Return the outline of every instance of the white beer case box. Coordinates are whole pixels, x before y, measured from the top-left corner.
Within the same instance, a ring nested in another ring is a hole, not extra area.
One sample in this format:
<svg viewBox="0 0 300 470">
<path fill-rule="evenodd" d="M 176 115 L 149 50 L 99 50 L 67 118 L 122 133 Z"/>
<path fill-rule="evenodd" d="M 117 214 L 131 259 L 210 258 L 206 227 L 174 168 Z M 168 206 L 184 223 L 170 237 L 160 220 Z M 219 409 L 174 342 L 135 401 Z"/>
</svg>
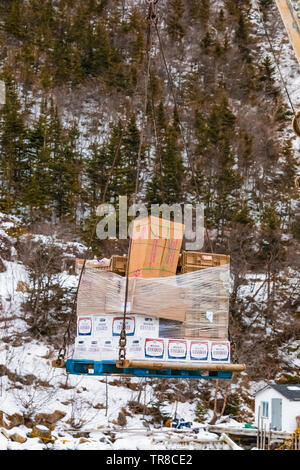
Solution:
<svg viewBox="0 0 300 470">
<path fill-rule="evenodd" d="M 188 341 L 183 339 L 168 339 L 166 340 L 167 344 L 167 360 L 174 361 L 186 361 L 188 356 Z"/>
<path fill-rule="evenodd" d="M 192 362 L 208 362 L 210 357 L 210 343 L 209 341 L 201 340 L 189 340 L 189 352 L 188 359 Z"/>
<path fill-rule="evenodd" d="M 140 316 L 136 316 L 136 328 L 135 335 L 138 337 L 159 337 L 159 319 L 157 318 L 150 317 L 146 317 L 139 315 Z"/>
<path fill-rule="evenodd" d="M 89 338 L 89 340 L 87 346 L 87 358 L 88 360 L 99 361 L 101 360 L 101 348 L 100 339 L 94 338 Z"/>
<path fill-rule="evenodd" d="M 143 360 L 144 358 L 144 348 L 145 338 L 132 337 L 127 339 L 126 354 L 126 358 L 132 360 Z"/>
<path fill-rule="evenodd" d="M 165 354 L 166 344 L 164 339 L 160 338 L 145 338 L 144 343 L 144 359 L 148 360 L 156 360 L 160 361 L 165 359 Z"/>
<path fill-rule="evenodd" d="M 230 361 L 230 342 L 228 341 L 210 341 L 210 356 L 211 362 L 222 362 L 229 363 Z"/>
<path fill-rule="evenodd" d="M 91 336 L 92 334 L 93 328 L 93 324 L 92 317 L 90 316 L 79 316 L 77 320 L 77 328 L 78 336 Z"/>
<path fill-rule="evenodd" d="M 135 316 L 126 316 L 125 323 L 125 328 L 126 336 L 134 336 L 136 327 L 136 320 Z M 117 317 L 113 317 L 112 322 L 112 336 L 120 336 L 121 331 L 122 331 L 124 319 L 121 315 Z"/>
<path fill-rule="evenodd" d="M 89 338 L 83 337 L 77 337 L 75 340 L 75 346 L 73 358 L 76 359 L 88 359 L 87 354 L 88 354 Z"/>
<path fill-rule="evenodd" d="M 115 339 L 110 337 L 111 338 L 107 337 L 108 338 L 102 338 L 101 341 L 101 360 L 115 361 L 118 360 L 119 348 L 119 342 L 115 341 Z"/>
<path fill-rule="evenodd" d="M 93 336 L 99 338 L 112 336 L 112 321 L 113 317 L 110 315 L 97 316 L 93 316 Z"/>
</svg>

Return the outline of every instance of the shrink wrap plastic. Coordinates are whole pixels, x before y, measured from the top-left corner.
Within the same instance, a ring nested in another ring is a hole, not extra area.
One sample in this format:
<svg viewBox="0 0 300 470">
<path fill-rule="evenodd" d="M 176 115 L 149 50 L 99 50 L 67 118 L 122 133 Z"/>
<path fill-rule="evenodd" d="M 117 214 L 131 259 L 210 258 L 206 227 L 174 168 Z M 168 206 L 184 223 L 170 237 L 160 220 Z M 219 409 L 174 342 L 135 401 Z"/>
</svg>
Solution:
<svg viewBox="0 0 300 470">
<path fill-rule="evenodd" d="M 135 315 L 151 317 L 159 319 L 160 329 L 159 336 L 171 338 L 183 338 L 190 339 L 197 338 L 227 340 L 228 329 L 229 291 L 230 278 L 229 264 L 205 269 L 184 274 L 158 278 L 142 278 L 128 277 L 127 315 Z M 112 272 L 89 268 L 84 271 L 78 293 L 77 308 L 77 314 L 82 317 L 96 315 L 101 316 L 105 315 L 122 316 L 124 311 L 126 278 Z"/>
</svg>

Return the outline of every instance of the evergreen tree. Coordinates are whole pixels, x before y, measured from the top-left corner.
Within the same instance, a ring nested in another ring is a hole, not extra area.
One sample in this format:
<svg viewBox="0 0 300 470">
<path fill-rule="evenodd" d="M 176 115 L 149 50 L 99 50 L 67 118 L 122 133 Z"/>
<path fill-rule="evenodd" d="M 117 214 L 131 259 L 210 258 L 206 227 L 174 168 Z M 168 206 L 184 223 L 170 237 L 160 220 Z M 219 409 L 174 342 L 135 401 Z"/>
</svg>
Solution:
<svg viewBox="0 0 300 470">
<path fill-rule="evenodd" d="M 47 116 L 43 110 L 42 111 L 38 119 L 34 124 L 32 128 L 27 131 L 27 156 L 28 168 L 27 179 L 24 188 L 24 196 L 23 201 L 24 205 L 29 207 L 30 214 L 30 218 L 32 221 L 36 217 L 45 216 L 49 215 L 49 209 L 51 201 L 50 195 L 51 187 L 51 182 L 49 169 L 51 162 L 51 153 L 48 128 Z"/>
<path fill-rule="evenodd" d="M 10 3 L 10 8 L 7 16 L 6 19 L 4 27 L 7 32 L 17 37 L 18 38 L 23 38 L 24 34 L 22 11 L 22 1 L 20 0 L 12 0 Z"/>
<path fill-rule="evenodd" d="M 116 190 L 119 195 L 126 195 L 130 197 L 134 194 L 136 187 L 137 166 L 139 149 L 140 139 L 139 130 L 136 123 L 136 118 L 133 114 L 129 120 L 126 130 L 123 137 L 120 155 L 120 163 L 116 171 Z M 140 179 L 142 175 L 142 168 L 144 157 L 144 149 L 142 149 L 141 156 L 141 160 Z M 140 180 L 139 187 L 139 192 L 141 189 L 142 183 Z"/>
<path fill-rule="evenodd" d="M 173 120 L 170 124 L 166 124 L 166 118 L 162 103 L 158 107 L 157 127 L 159 146 L 156 150 L 159 153 L 155 156 L 154 169 L 154 173 L 147 186 L 147 201 L 150 203 L 164 203 L 168 204 L 177 203 L 181 203 L 183 198 L 183 191 L 184 167 L 179 142 L 180 132 L 178 124 L 178 118 L 176 112 L 174 112 Z"/>
<path fill-rule="evenodd" d="M 167 9 L 168 13 L 167 18 L 167 30 L 171 38 L 175 41 L 179 41 L 183 38 L 186 33 L 185 27 L 183 23 L 183 17 L 185 12 L 185 8 L 183 0 L 168 0 Z"/>
<path fill-rule="evenodd" d="M 200 21 L 204 23 L 208 21 L 210 14 L 210 1 L 208 0 L 190 0 L 188 3 L 190 12 L 192 19 Z"/>
<path fill-rule="evenodd" d="M 259 80 L 263 86 L 263 89 L 266 94 L 271 96 L 274 98 L 278 97 L 279 92 L 279 88 L 275 86 L 275 77 L 274 79 L 275 72 L 275 68 L 272 64 L 272 62 L 269 56 L 266 56 L 263 61 L 260 68 L 261 70 Z"/>
<path fill-rule="evenodd" d="M 118 193 L 118 189 L 116 185 L 116 174 L 120 165 L 120 143 L 123 131 L 121 122 L 113 127 L 109 143 L 100 145 L 96 143 L 91 144 L 90 149 L 90 156 L 86 165 L 86 172 L 88 179 L 88 188 L 87 186 L 88 200 L 93 214 L 97 205 L 103 202 L 108 202 L 117 201 Z M 107 187 L 106 195 L 103 193 Z"/>
<path fill-rule="evenodd" d="M 6 85 L 6 102 L 0 111 L 0 167 L 1 177 L 0 200 L 1 209 L 7 211 L 15 210 L 20 206 L 22 199 L 23 186 L 26 176 L 26 144 L 25 140 L 26 132 L 26 128 L 24 118 L 24 113 L 21 108 L 16 85 L 9 70 L 5 69 L 3 73 L 3 77 Z"/>
<path fill-rule="evenodd" d="M 76 126 L 73 126 L 72 128 L 62 133 L 57 152 L 51 162 L 50 168 L 52 184 L 50 193 L 52 200 L 52 204 L 59 218 L 66 217 L 72 221 L 76 221 L 77 198 L 81 193 L 80 182 L 81 167 L 82 167 L 81 157 L 78 151 L 77 145 L 78 133 Z"/>
</svg>

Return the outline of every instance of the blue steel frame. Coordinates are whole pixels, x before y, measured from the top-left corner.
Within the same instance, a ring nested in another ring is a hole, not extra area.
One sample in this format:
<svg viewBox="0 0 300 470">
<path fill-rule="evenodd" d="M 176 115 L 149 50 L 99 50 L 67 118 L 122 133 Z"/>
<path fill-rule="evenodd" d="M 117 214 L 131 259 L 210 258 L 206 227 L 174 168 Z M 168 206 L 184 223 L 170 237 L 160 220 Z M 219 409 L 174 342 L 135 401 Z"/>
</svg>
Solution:
<svg viewBox="0 0 300 470">
<path fill-rule="evenodd" d="M 138 368 L 116 368 L 116 361 L 93 361 L 81 359 L 68 359 L 66 363 L 66 372 L 72 374 L 78 375 L 101 376 L 113 375 L 160 378 L 174 378 L 197 379 L 231 379 L 232 375 L 232 371 L 201 371 L 201 369 L 197 370 L 185 370 L 165 369 L 161 370 Z"/>
</svg>

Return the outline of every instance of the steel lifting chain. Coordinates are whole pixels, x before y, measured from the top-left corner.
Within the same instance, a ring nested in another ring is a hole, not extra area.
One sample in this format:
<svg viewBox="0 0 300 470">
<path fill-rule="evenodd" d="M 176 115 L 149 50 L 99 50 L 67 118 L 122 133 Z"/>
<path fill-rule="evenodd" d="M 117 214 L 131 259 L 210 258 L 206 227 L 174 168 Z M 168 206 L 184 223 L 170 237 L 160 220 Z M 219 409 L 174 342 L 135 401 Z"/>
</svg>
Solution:
<svg viewBox="0 0 300 470">
<path fill-rule="evenodd" d="M 156 27 L 157 23 L 157 5 L 160 0 L 147 0 L 148 5 L 147 22 L 147 30 L 146 71 L 144 114 L 144 123 L 145 121 L 146 110 L 148 98 L 148 88 L 150 72 L 150 57 L 152 42 L 152 28 Z M 122 328 L 120 333 L 119 346 L 119 361 L 125 361 L 126 357 L 126 346 L 127 342 L 126 333 L 126 320 L 128 293 L 128 287 L 129 283 L 128 276 L 128 271 L 131 253 L 131 242 L 129 246 L 128 258 L 126 272 L 125 298 Z M 140 162 L 142 150 L 144 124 L 141 131 L 140 136 L 139 148 L 137 162 L 137 171 L 135 192 L 134 194 L 133 201 L 135 204 L 138 191 L 138 188 L 140 168 Z"/>
</svg>

